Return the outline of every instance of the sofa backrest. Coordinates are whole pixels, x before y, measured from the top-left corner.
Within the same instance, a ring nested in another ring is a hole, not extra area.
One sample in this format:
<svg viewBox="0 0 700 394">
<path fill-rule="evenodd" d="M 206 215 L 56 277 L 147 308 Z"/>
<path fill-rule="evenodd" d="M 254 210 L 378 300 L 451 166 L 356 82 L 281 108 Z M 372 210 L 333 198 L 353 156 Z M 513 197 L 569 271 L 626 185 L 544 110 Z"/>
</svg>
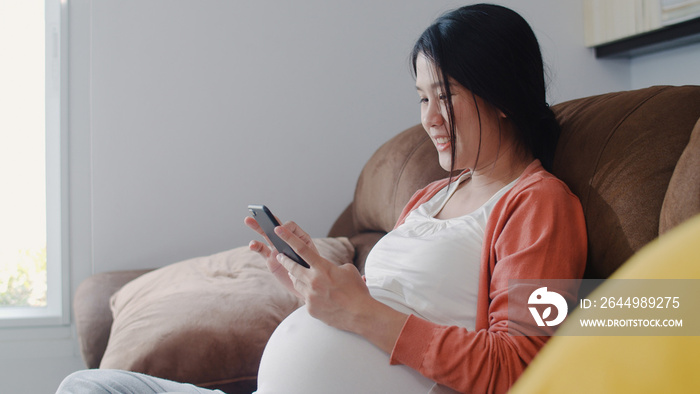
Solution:
<svg viewBox="0 0 700 394">
<path fill-rule="evenodd" d="M 563 180 L 581 200 L 587 225 L 589 244 L 586 278 L 606 278 L 635 252 L 658 236 L 662 206 L 675 167 L 689 140 L 692 131 L 700 115 L 700 87 L 663 87 L 659 86 L 639 90 L 607 94 L 570 101 L 555 106 L 555 111 L 563 130 L 555 156 L 553 173 Z M 699 196 L 690 194 L 675 200 L 678 205 L 693 205 Z M 700 182 L 696 174 L 694 183 Z"/>
<path fill-rule="evenodd" d="M 589 234 L 589 250 L 586 278 L 606 278 L 636 251 L 663 232 L 700 211 L 700 122 L 700 86 L 675 87 L 661 86 L 638 90 L 606 94 L 569 101 L 552 107 L 563 129 L 555 156 L 553 172 L 566 183 L 581 200 Z M 367 251 L 380 236 L 392 229 L 403 207 L 415 191 L 434 180 L 446 177 L 447 173 L 439 167 L 435 149 L 421 126 L 417 125 L 402 132 L 381 146 L 366 164 L 358 180 L 353 202 L 335 223 L 329 236 L 348 236 L 358 249 L 357 264 L 361 269 Z M 695 126 L 694 139 L 688 143 Z"/>
</svg>

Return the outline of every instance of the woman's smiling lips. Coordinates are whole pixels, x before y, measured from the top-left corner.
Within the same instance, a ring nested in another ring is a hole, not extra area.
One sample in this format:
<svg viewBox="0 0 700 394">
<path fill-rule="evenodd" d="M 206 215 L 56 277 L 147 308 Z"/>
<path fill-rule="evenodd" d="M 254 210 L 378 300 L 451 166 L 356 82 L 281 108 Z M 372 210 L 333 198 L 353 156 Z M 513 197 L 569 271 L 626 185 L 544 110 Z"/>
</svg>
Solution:
<svg viewBox="0 0 700 394">
<path fill-rule="evenodd" d="M 438 151 L 445 151 L 449 149 L 451 141 L 450 140 L 449 136 L 433 136 L 432 138 L 436 147 Z"/>
</svg>

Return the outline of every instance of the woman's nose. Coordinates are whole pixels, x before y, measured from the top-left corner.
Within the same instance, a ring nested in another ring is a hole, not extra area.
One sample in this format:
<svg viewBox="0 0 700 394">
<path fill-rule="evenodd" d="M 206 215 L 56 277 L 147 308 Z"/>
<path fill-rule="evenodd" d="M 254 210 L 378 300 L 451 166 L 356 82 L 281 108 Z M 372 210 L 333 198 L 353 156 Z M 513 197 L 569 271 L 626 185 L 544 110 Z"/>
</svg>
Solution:
<svg viewBox="0 0 700 394">
<path fill-rule="evenodd" d="M 444 122 L 444 118 L 442 112 L 441 106 L 437 100 L 428 103 L 424 110 L 423 115 L 423 125 L 426 127 L 431 127 L 440 126 Z"/>
</svg>

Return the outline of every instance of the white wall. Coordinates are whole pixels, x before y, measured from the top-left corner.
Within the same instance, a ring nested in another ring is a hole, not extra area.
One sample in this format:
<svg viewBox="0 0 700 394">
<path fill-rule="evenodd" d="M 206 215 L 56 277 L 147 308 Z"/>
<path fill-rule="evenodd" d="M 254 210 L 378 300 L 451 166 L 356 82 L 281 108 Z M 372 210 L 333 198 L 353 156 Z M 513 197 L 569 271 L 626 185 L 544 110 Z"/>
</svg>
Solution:
<svg viewBox="0 0 700 394">
<path fill-rule="evenodd" d="M 633 58 L 630 65 L 631 75 L 631 87 L 634 89 L 655 85 L 684 85 L 689 84 L 696 85 L 700 85 L 700 43 L 695 43 L 690 45 L 684 46 Z"/>
<path fill-rule="evenodd" d="M 324 236 L 337 216 L 351 200 L 354 184 L 362 165 L 377 146 L 398 131 L 418 121 L 412 84 L 406 61 L 412 40 L 441 7 L 416 1 L 412 7 L 396 7 L 397 3 L 369 1 L 351 2 L 302 1 L 288 2 L 174 1 L 93 1 L 91 58 L 93 247 L 95 271 L 159 266 L 182 259 L 246 244 L 255 235 L 241 224 L 249 203 L 266 203 L 284 220 L 296 219 L 314 236 Z"/>
<path fill-rule="evenodd" d="M 332 2 L 317 0 L 250 2 L 222 0 L 72 0 L 67 3 L 70 10 L 71 268 L 73 289 L 90 274 L 113 270 L 153 267 L 246 244 L 253 234 L 241 224 L 249 203 L 266 203 L 283 219 L 295 219 L 314 236 L 324 236 L 337 216 L 351 200 L 355 182 L 363 165 L 379 145 L 403 129 L 419 122 L 418 101 L 408 67 L 408 55 L 414 41 L 426 26 L 443 11 L 469 2 L 406 0 Z M 581 6 L 577 1 L 542 0 L 520 1 L 499 1 L 517 10 L 530 21 L 539 38 L 551 77 L 550 103 L 555 103 L 578 97 L 631 88 L 630 60 L 596 60 L 591 49 L 584 48 Z M 80 364 L 75 339 L 71 351 L 40 352 L 34 367 L 0 356 L 0 392 L 43 392 Z"/>
<path fill-rule="evenodd" d="M 295 219 L 314 236 L 324 236 L 339 213 L 350 202 L 358 174 L 367 159 L 382 142 L 419 120 L 413 84 L 406 61 L 414 40 L 436 15 L 463 2 L 386 1 L 334 2 L 319 1 L 269 2 L 131 0 L 91 2 L 90 91 L 93 266 L 95 271 L 161 266 L 178 260 L 246 244 L 253 234 L 241 224 L 248 203 L 266 203 L 284 220 Z M 553 102 L 630 86 L 628 61 L 597 61 L 582 44 L 582 23 L 577 3 L 542 0 L 530 2 L 507 1 L 531 20 L 537 30 L 552 70 Z"/>
</svg>

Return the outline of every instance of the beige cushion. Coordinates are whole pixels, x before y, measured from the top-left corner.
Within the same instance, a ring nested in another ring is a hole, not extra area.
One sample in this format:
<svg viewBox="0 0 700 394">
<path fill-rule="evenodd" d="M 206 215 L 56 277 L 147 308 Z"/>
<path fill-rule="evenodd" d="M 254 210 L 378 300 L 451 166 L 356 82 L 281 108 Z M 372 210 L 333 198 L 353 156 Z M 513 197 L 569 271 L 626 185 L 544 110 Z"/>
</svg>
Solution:
<svg viewBox="0 0 700 394">
<path fill-rule="evenodd" d="M 99 367 L 135 371 L 182 382 L 188 382 L 207 387 L 220 387 L 243 380 L 255 380 L 262 352 L 269 337 L 280 321 L 300 305 L 299 301 L 276 282 L 267 269 L 264 260 L 245 246 L 225 252 L 176 263 L 148 273 L 128 283 L 110 299 L 114 320 L 107 349 Z M 322 256 L 339 264 L 352 263 L 354 248 L 346 238 L 325 238 L 314 240 Z"/>
</svg>

